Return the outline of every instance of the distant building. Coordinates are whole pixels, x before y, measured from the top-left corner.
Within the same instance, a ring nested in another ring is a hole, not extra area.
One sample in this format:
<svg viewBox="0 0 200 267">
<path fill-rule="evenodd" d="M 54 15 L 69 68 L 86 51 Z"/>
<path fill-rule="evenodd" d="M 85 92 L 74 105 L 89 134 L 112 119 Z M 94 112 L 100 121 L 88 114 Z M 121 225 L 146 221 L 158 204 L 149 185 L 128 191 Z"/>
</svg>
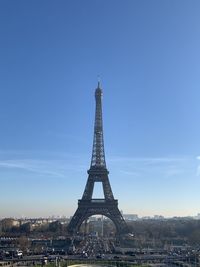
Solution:
<svg viewBox="0 0 200 267">
<path fill-rule="evenodd" d="M 90 222 L 94 222 L 98 220 L 98 218 L 94 216 L 92 216 L 88 218 L 89 223 Z"/>
<path fill-rule="evenodd" d="M 148 220 L 152 218 L 149 216 L 145 216 L 141 218 L 143 219 L 141 220 Z"/>
<path fill-rule="evenodd" d="M 123 216 L 126 222 L 127 221 L 137 221 L 139 218 L 137 214 L 123 214 Z"/>
<path fill-rule="evenodd" d="M 163 220 L 164 218 L 164 216 L 160 215 L 154 215 L 153 219 L 154 218 L 156 220 Z"/>
<path fill-rule="evenodd" d="M 197 214 L 197 215 L 192 218 L 199 220 L 200 220 L 200 213 Z"/>
<path fill-rule="evenodd" d="M 19 221 L 15 219 L 11 218 L 6 218 L 2 220 L 1 221 L 1 230 L 4 231 L 10 230 L 12 227 L 18 227 L 19 225 Z"/>
</svg>

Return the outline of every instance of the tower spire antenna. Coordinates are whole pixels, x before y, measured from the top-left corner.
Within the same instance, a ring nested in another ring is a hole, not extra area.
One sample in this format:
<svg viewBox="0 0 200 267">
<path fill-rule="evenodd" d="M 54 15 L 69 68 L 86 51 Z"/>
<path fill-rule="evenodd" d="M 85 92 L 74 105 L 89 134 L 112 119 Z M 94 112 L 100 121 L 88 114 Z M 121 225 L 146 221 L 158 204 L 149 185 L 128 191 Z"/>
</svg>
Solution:
<svg viewBox="0 0 200 267">
<path fill-rule="evenodd" d="M 97 78 L 98 84 L 97 88 L 101 89 L 100 88 L 100 75 L 98 75 Z"/>
</svg>

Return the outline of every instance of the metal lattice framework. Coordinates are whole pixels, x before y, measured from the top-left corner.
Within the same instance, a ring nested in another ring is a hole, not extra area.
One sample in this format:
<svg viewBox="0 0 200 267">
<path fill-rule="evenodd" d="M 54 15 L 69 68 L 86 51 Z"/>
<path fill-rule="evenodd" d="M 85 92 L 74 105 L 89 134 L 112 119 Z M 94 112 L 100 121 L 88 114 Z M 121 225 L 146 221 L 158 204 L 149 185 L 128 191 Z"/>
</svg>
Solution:
<svg viewBox="0 0 200 267">
<path fill-rule="evenodd" d="M 95 92 L 96 107 L 95 114 L 95 118 L 94 133 L 92 155 L 91 163 L 90 168 L 88 171 L 88 178 L 85 189 L 83 194 L 82 199 L 78 200 L 78 207 L 68 226 L 68 232 L 74 233 L 78 231 L 82 223 L 89 217 L 93 215 L 100 214 L 105 216 L 111 219 L 115 225 L 117 230 L 118 234 L 128 232 L 127 226 L 118 208 L 118 200 L 114 199 L 108 176 L 109 173 L 106 167 L 105 155 L 104 148 L 103 129 L 102 108 L 102 91 L 98 82 L 98 86 Z M 101 182 L 103 187 L 104 199 L 94 199 L 92 198 L 94 187 L 94 182 Z"/>
<path fill-rule="evenodd" d="M 99 86 L 99 82 L 98 84 L 98 88 L 96 89 L 95 96 L 96 102 L 95 121 L 94 131 L 93 146 L 91 163 L 91 167 L 95 166 L 96 167 L 102 167 L 106 168 L 105 155 L 104 149 L 103 130 L 102 110 L 102 105 L 101 101 L 102 95 L 102 91 Z"/>
</svg>

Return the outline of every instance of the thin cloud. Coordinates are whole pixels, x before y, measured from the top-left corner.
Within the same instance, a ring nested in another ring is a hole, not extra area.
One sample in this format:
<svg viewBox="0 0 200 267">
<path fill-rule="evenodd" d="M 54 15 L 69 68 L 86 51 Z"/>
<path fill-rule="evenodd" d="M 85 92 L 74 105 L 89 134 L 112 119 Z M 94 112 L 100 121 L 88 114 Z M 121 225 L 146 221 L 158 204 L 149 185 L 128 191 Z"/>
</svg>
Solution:
<svg viewBox="0 0 200 267">
<path fill-rule="evenodd" d="M 84 164 L 79 164 L 75 165 L 75 163 L 70 163 L 63 160 L 57 161 L 59 160 L 40 160 L 25 159 L 21 160 L 6 160 L 0 161 L 0 170 L 5 169 L 9 170 L 16 169 L 29 172 L 35 173 L 39 175 L 48 175 L 53 177 L 66 178 L 68 172 L 71 171 L 79 171 L 85 168 Z"/>
<path fill-rule="evenodd" d="M 142 162 L 150 164 L 153 163 L 162 163 L 177 162 L 181 162 L 189 159 L 186 157 L 109 157 L 109 161 L 112 162 L 125 162 L 129 163 L 136 162 Z"/>
<path fill-rule="evenodd" d="M 176 177 L 180 176 L 185 173 L 195 173 L 195 165 L 194 158 L 190 157 L 139 157 L 141 158 L 135 157 L 110 157 L 109 160 L 110 166 L 114 169 L 118 168 L 118 166 L 121 166 L 120 172 L 127 176 L 140 177 L 147 177 L 150 175 L 151 177 L 158 176 L 162 178 L 166 177 Z M 200 174 L 200 167 L 199 172 Z"/>
<path fill-rule="evenodd" d="M 35 173 L 42 175 L 47 175 L 59 177 L 64 177 L 63 173 L 59 170 L 50 164 L 50 162 L 43 161 L 29 160 L 8 160 L 6 161 L 0 161 L 0 170 L 1 168 L 12 169 L 17 169 Z"/>
<path fill-rule="evenodd" d="M 84 172 L 88 169 L 89 165 L 88 157 L 85 155 L 71 155 L 62 152 L 34 151 L 0 151 L 0 171 L 4 169 L 12 171 L 15 169 L 35 173 L 42 176 L 48 175 L 54 177 L 66 178 L 70 172 Z M 179 176 L 185 172 L 193 171 L 194 175 L 200 176 L 200 164 L 198 167 L 195 162 L 195 158 L 188 157 L 115 157 L 111 156 L 107 158 L 108 160 L 108 168 L 128 176 L 139 177 L 146 177 L 150 174 L 153 176 L 158 173 L 161 177 L 172 177 Z M 197 156 L 196 159 L 200 160 L 200 156 Z"/>
<path fill-rule="evenodd" d="M 0 154 L 1 159 L 24 159 L 41 159 L 45 158 L 62 159 L 79 159 L 83 157 L 83 155 L 78 154 L 66 153 L 68 152 L 54 151 L 36 150 L 28 150 L 30 151 L 24 150 L 2 150 L 1 149 Z"/>
</svg>

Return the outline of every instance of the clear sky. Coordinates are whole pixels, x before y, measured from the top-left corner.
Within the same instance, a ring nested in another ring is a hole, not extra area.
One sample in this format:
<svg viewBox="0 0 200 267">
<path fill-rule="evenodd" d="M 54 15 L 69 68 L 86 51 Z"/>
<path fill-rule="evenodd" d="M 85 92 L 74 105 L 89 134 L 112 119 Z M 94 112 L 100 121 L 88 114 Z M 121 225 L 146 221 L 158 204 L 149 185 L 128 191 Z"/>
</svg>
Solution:
<svg viewBox="0 0 200 267">
<path fill-rule="evenodd" d="M 166 216 L 176 216 L 196 215 L 200 210 L 200 78 L 200 0 L 168 0 L 100 0 L 53 0 L 17 0 L 1 0 L 0 5 L 0 217 L 11 216 L 27 216 L 72 215 L 77 207 L 77 200 L 82 197 L 91 157 L 95 103 L 94 98 L 94 91 L 97 85 L 97 76 L 100 75 L 103 92 L 104 136 L 107 165 L 110 172 L 109 176 L 114 195 L 119 201 L 119 208 L 125 213 L 135 213 L 141 216 L 159 214 Z M 93 197 L 99 197 L 102 192 L 98 186 Z"/>
</svg>

